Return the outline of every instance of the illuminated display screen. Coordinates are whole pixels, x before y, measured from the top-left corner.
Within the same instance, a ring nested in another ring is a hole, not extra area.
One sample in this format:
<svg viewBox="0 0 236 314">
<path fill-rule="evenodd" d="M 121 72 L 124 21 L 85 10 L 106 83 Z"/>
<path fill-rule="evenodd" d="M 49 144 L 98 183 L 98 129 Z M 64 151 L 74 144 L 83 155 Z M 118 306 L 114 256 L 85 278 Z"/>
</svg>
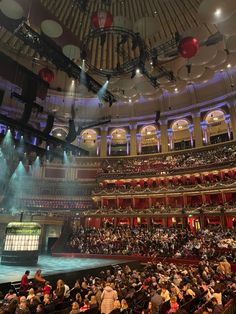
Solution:
<svg viewBox="0 0 236 314">
<path fill-rule="evenodd" d="M 4 249 L 6 251 L 37 251 L 39 246 L 39 235 L 20 235 L 8 234 L 7 236 L 6 234 Z"/>
<path fill-rule="evenodd" d="M 39 247 L 39 242 L 41 231 L 41 227 L 39 224 L 35 223 L 20 223 L 12 222 L 14 223 L 9 223 L 6 229 L 6 234 L 4 247 L 4 251 L 38 251 Z"/>
</svg>

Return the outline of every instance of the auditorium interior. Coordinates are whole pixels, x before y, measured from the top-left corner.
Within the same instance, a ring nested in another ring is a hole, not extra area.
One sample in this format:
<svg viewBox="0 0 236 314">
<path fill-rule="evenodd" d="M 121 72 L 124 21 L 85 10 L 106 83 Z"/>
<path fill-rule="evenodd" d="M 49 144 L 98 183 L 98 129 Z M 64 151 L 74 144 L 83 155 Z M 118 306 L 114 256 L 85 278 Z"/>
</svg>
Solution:
<svg viewBox="0 0 236 314">
<path fill-rule="evenodd" d="M 0 276 L 0 309 L 1 313 L 29 313 L 61 313 L 116 314 L 116 308 L 128 314 L 217 313 L 232 314 L 236 312 L 236 46 L 236 0 L 6 0 L 0 2 L 0 251 L 1 255 Z M 31 270 L 30 277 L 40 267 L 46 280 L 32 287 L 39 301 L 36 306 L 20 298 L 28 296 L 29 290 L 24 290 L 21 277 L 27 269 Z M 112 288 L 121 307 L 106 308 L 103 296 L 108 286 Z M 59 296 L 59 278 L 69 284 L 71 295 Z M 18 298 L 13 312 L 11 302 L 4 296 L 11 287 Z M 47 279 L 52 285 L 49 300 L 44 300 Z M 91 295 L 98 298 L 94 307 Z M 97 295 L 98 290 L 102 293 L 101 301 Z M 82 296 L 81 301 L 76 297 L 79 292 Z M 162 298 L 158 306 L 157 296 Z"/>
</svg>

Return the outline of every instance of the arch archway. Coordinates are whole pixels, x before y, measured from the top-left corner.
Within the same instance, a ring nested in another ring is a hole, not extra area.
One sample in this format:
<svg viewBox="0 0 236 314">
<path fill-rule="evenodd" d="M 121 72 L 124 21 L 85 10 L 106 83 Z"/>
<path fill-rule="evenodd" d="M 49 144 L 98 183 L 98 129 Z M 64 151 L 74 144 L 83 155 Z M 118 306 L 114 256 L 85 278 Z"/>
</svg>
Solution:
<svg viewBox="0 0 236 314">
<path fill-rule="evenodd" d="M 142 153 L 145 154 L 159 152 L 160 150 L 160 145 L 157 133 L 158 130 L 156 125 L 150 124 L 151 125 L 146 125 L 142 127 L 140 131 L 141 137 Z M 159 147 L 158 149 L 158 145 L 159 143 Z"/>
<path fill-rule="evenodd" d="M 192 125 L 190 121 L 186 118 L 182 118 L 176 120 L 171 123 L 172 134 L 172 138 L 174 150 L 178 150 L 192 148 L 194 145 L 193 136 L 191 128 Z"/>
</svg>

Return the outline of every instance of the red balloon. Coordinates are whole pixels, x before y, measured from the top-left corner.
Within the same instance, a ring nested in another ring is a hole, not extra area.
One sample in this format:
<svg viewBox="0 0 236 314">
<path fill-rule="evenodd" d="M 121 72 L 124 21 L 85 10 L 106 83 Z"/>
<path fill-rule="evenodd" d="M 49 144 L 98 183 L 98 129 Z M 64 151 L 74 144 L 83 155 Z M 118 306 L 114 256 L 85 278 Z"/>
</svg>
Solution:
<svg viewBox="0 0 236 314">
<path fill-rule="evenodd" d="M 54 79 L 54 74 L 51 70 L 47 68 L 44 68 L 40 70 L 39 73 L 38 73 L 41 79 L 50 84 Z"/>
<path fill-rule="evenodd" d="M 199 43 L 197 39 L 193 37 L 186 37 L 181 40 L 179 44 L 178 49 L 180 53 L 183 58 L 191 58 L 197 54 L 199 47 Z"/>
<path fill-rule="evenodd" d="M 101 28 L 108 28 L 112 26 L 113 18 L 112 14 L 111 13 L 107 11 L 100 10 L 95 12 L 94 12 L 91 18 L 91 22 L 94 28 L 98 29 Z"/>
</svg>

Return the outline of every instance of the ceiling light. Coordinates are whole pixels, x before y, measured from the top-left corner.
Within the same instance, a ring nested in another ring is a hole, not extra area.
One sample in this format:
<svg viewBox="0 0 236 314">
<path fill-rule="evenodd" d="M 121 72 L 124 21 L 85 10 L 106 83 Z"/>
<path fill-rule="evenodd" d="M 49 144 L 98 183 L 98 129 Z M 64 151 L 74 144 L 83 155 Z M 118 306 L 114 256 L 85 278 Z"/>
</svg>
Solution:
<svg viewBox="0 0 236 314">
<path fill-rule="evenodd" d="M 121 134 L 117 134 L 117 137 L 121 137 Z"/>
<path fill-rule="evenodd" d="M 184 126 L 180 125 L 179 124 L 178 129 L 182 129 L 183 127 Z"/>
<path fill-rule="evenodd" d="M 63 135 L 61 133 L 57 133 L 56 135 L 57 137 L 61 137 Z"/>
<path fill-rule="evenodd" d="M 222 12 L 223 11 L 219 8 L 215 10 L 214 14 L 216 17 L 220 17 L 220 16 Z"/>
<path fill-rule="evenodd" d="M 131 103 L 131 101 L 133 100 L 129 99 L 129 103 Z"/>
<path fill-rule="evenodd" d="M 148 130 L 147 135 L 150 135 L 152 133 L 149 131 Z"/>
<path fill-rule="evenodd" d="M 140 69 L 138 69 L 140 68 L 136 69 L 136 74 L 140 74 Z"/>
<path fill-rule="evenodd" d="M 214 122 L 215 121 L 218 121 L 218 117 L 213 117 Z"/>
<path fill-rule="evenodd" d="M 227 68 L 231 68 L 231 64 L 229 64 L 231 63 L 227 64 Z"/>
<path fill-rule="evenodd" d="M 177 92 L 178 92 L 178 88 L 175 88 L 174 91 Z"/>
</svg>

